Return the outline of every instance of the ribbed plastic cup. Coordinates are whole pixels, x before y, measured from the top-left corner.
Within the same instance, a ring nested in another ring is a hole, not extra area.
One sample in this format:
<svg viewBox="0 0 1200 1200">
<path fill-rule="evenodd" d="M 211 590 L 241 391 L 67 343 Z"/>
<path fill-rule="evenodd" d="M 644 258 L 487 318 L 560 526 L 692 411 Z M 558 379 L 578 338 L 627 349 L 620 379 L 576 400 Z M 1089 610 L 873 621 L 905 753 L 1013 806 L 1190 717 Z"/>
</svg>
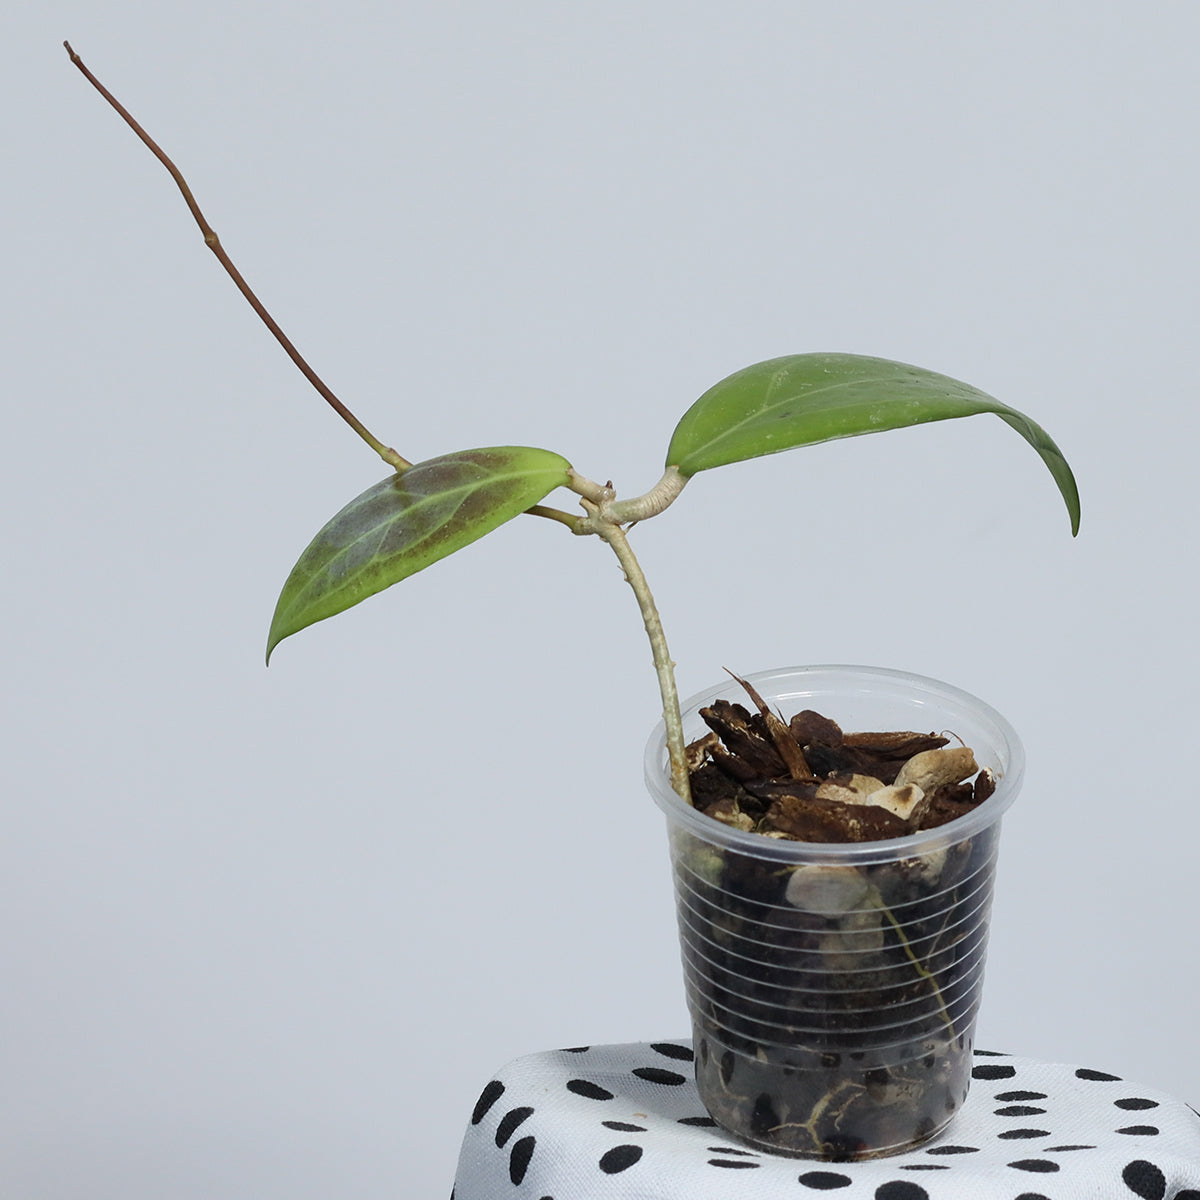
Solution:
<svg viewBox="0 0 1200 1200">
<path fill-rule="evenodd" d="M 977 698 L 930 678 L 875 668 L 823 665 L 759 673 L 748 679 L 785 721 L 802 709 L 815 709 L 849 732 L 909 730 L 959 738 L 996 778 L 995 792 L 967 815 L 931 831 L 875 843 L 823 844 L 774 839 L 725 826 L 685 804 L 671 788 L 662 722 L 647 747 L 646 776 L 650 791 L 667 816 L 687 1001 L 692 1019 L 699 1095 L 720 1126 L 761 1150 L 846 1162 L 903 1152 L 929 1139 L 948 1125 L 968 1093 L 976 1017 L 981 996 L 1000 819 L 1020 789 L 1024 753 L 1009 722 Z M 729 681 L 690 698 L 682 707 L 688 741 L 707 733 L 698 711 L 721 698 L 737 700 L 738 685 Z"/>
</svg>

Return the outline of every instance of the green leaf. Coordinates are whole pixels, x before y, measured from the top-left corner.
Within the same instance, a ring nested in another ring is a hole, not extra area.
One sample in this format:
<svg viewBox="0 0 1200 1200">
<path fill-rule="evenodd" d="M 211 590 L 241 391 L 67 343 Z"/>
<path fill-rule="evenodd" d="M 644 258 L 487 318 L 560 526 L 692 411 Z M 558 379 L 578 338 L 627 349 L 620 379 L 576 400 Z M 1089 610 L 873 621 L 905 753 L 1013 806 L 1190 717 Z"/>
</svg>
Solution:
<svg viewBox="0 0 1200 1200">
<path fill-rule="evenodd" d="M 315 537 L 293 568 L 278 600 L 268 637 L 267 660 L 280 640 L 317 621 L 331 617 L 475 541 L 533 505 L 567 480 L 568 462 L 551 451 L 525 447 L 494 447 L 456 452 L 419 463 L 374 485 L 341 510 Z"/>
<path fill-rule="evenodd" d="M 1079 500 L 1075 480 L 1067 462 L 1049 435 L 1031 419 L 968 384 L 921 368 L 877 358 L 845 354 L 806 354 L 771 359 L 734 373 L 704 393 L 680 420 L 668 449 L 667 466 L 673 465 L 687 478 L 703 470 L 801 446 L 929 422 L 993 412 L 1021 434 L 1038 453 L 1056 481 L 1070 514 L 1073 534 L 1079 530 Z"/>
</svg>

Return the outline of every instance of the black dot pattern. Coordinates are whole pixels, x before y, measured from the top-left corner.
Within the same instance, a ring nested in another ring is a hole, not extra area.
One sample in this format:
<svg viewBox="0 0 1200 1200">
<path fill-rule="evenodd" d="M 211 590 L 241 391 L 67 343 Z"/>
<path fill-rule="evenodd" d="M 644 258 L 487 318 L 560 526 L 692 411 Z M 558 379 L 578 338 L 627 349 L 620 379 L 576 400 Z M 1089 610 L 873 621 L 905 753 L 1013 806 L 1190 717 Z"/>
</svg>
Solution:
<svg viewBox="0 0 1200 1200">
<path fill-rule="evenodd" d="M 584 1079 L 571 1079 L 566 1084 L 566 1088 L 574 1094 L 598 1101 L 607 1101 L 614 1099 L 614 1093 L 599 1085 Z"/>
<path fill-rule="evenodd" d="M 687 1082 L 687 1077 L 678 1073 L 661 1068 L 653 1067 L 640 1067 L 633 1070 L 633 1075 L 649 1082 L 667 1086 L 681 1086 Z"/>
<path fill-rule="evenodd" d="M 929 1194 L 924 1188 L 912 1182 L 904 1180 L 888 1181 L 880 1186 L 875 1190 L 875 1200 L 929 1200 Z"/>
<path fill-rule="evenodd" d="M 536 1147 L 535 1137 L 529 1136 L 522 1138 L 513 1145 L 509 1158 L 509 1176 L 512 1183 L 517 1186 L 522 1183 Z"/>
<path fill-rule="evenodd" d="M 651 1043 L 651 1049 L 667 1058 L 679 1061 L 694 1062 L 694 1053 L 690 1047 L 671 1043 Z"/>
<path fill-rule="evenodd" d="M 614 1147 L 603 1154 L 599 1161 L 600 1170 L 604 1173 L 609 1175 L 621 1173 L 636 1164 L 641 1158 L 644 1152 L 642 1146 L 630 1144 L 623 1144 Z"/>
<path fill-rule="evenodd" d="M 977 1080 L 991 1081 L 1012 1078 L 1015 1074 L 1015 1068 L 1008 1064 L 983 1063 L 975 1065 L 972 1071 L 972 1079 Z"/>
<path fill-rule="evenodd" d="M 513 1133 L 535 1110 L 531 1107 L 519 1107 L 508 1111 L 500 1121 L 497 1127 L 494 1140 L 497 1147 L 503 1147 L 508 1141 Z"/>
<path fill-rule="evenodd" d="M 1127 1165 L 1122 1173 L 1123 1181 L 1132 1193 L 1143 1200 L 1163 1200 L 1166 1193 L 1166 1180 L 1161 1170 L 1151 1162 L 1144 1160 L 1135 1160 Z"/>
<path fill-rule="evenodd" d="M 1043 1200 L 1050 1195 L 1123 1195 L 1140 1200 L 1200 1200 L 1200 1124 L 1194 1110 L 1091 1067 L 1053 1067 L 1000 1054 L 976 1052 L 972 1086 L 961 1116 L 943 1133 L 901 1155 L 863 1163 L 804 1163 L 741 1144 L 703 1112 L 691 1077 L 692 1049 L 685 1041 L 666 1041 L 620 1047 L 580 1046 L 518 1060 L 484 1087 L 471 1113 L 465 1144 L 477 1148 L 461 1162 L 495 1174 L 466 1181 L 461 1165 L 454 1195 L 488 1196 L 489 1200 L 560 1200 L 574 1194 L 602 1200 L 625 1200 L 650 1195 L 676 1200 L 718 1193 L 699 1184 L 700 1173 L 728 1180 L 719 1193 L 736 1200 L 748 1195 L 774 1200 L 826 1193 L 856 1200 Z M 786 1117 L 775 1093 L 753 1094 L 751 1120 L 767 1131 Z M 528 1079 L 521 1070 L 534 1062 L 538 1069 Z M 574 1165 L 556 1174 L 566 1154 Z M 695 1172 L 696 1186 L 685 1186 Z"/>
<path fill-rule="evenodd" d="M 809 1171 L 799 1176 L 799 1183 L 810 1190 L 826 1191 L 839 1190 L 851 1186 L 853 1181 L 844 1174 L 825 1171 Z"/>
<path fill-rule="evenodd" d="M 493 1080 L 486 1085 L 475 1106 L 471 1119 L 472 1125 L 478 1125 L 496 1102 L 504 1094 L 504 1085 L 498 1081 Z"/>
</svg>

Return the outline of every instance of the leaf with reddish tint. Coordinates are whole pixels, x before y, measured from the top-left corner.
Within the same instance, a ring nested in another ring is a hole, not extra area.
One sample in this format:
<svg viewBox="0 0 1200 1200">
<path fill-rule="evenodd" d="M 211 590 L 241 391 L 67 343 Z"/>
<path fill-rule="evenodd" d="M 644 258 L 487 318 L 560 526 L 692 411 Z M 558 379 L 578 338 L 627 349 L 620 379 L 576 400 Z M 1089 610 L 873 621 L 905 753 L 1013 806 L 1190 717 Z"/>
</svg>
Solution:
<svg viewBox="0 0 1200 1200">
<path fill-rule="evenodd" d="M 473 542 L 534 505 L 554 489 L 567 483 L 568 462 L 554 452 L 528 447 L 493 447 L 452 453 L 417 464 L 374 485 L 348 504 L 318 533 L 293 568 L 279 598 L 269 632 L 267 659 L 281 640 L 307 626 L 337 614 Z"/>
<path fill-rule="evenodd" d="M 1061 452 L 1045 430 L 1023 414 L 974 387 L 944 375 L 902 363 L 858 355 L 817 353 L 783 357 L 752 365 L 722 380 L 700 397 L 677 424 L 666 460 L 687 478 L 700 471 L 809 444 L 888 430 L 929 422 L 992 412 L 1017 431 L 1036 451 L 1050 471 L 1069 510 L 1073 533 L 1079 529 L 1079 498 L 1073 474 Z"/>
</svg>

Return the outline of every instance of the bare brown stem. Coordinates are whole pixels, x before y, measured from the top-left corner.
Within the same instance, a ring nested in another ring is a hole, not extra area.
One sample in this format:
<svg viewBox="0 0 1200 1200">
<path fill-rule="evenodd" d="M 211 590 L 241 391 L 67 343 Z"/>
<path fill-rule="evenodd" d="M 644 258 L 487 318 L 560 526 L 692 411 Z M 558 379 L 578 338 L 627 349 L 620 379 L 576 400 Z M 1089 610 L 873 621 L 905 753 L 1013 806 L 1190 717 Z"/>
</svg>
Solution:
<svg viewBox="0 0 1200 1200">
<path fill-rule="evenodd" d="M 683 730 L 673 668 L 657 609 L 643 574 L 621 526 L 661 513 L 678 495 L 686 481 L 674 468 L 669 468 L 661 481 L 650 493 L 616 506 L 612 484 L 601 485 L 570 470 L 568 486 L 580 496 L 587 515 L 573 515 L 540 503 L 527 510 L 527 514 L 557 521 L 578 534 L 596 533 L 613 548 L 638 601 L 651 646 L 662 698 L 671 768 L 672 787 L 686 800 L 690 802 L 690 787 L 684 752 Z M 63 43 L 73 63 L 172 176 L 210 249 L 253 309 L 316 391 L 381 458 L 399 472 L 413 464 L 375 438 L 325 384 L 293 345 L 249 286 L 220 243 L 219 238 L 206 219 L 181 171 L 125 108 L 91 72 L 67 41 Z"/>
<path fill-rule="evenodd" d="M 321 379 L 288 338 L 247 283 L 222 246 L 216 233 L 208 223 L 182 174 L 174 163 L 125 108 L 91 72 L 67 41 L 63 42 L 72 62 L 90 83 L 120 116 L 172 176 L 203 235 L 205 242 L 253 309 L 311 385 L 358 435 L 387 463 L 399 472 L 412 465 L 395 450 L 383 444 L 370 432 Z"/>
</svg>

